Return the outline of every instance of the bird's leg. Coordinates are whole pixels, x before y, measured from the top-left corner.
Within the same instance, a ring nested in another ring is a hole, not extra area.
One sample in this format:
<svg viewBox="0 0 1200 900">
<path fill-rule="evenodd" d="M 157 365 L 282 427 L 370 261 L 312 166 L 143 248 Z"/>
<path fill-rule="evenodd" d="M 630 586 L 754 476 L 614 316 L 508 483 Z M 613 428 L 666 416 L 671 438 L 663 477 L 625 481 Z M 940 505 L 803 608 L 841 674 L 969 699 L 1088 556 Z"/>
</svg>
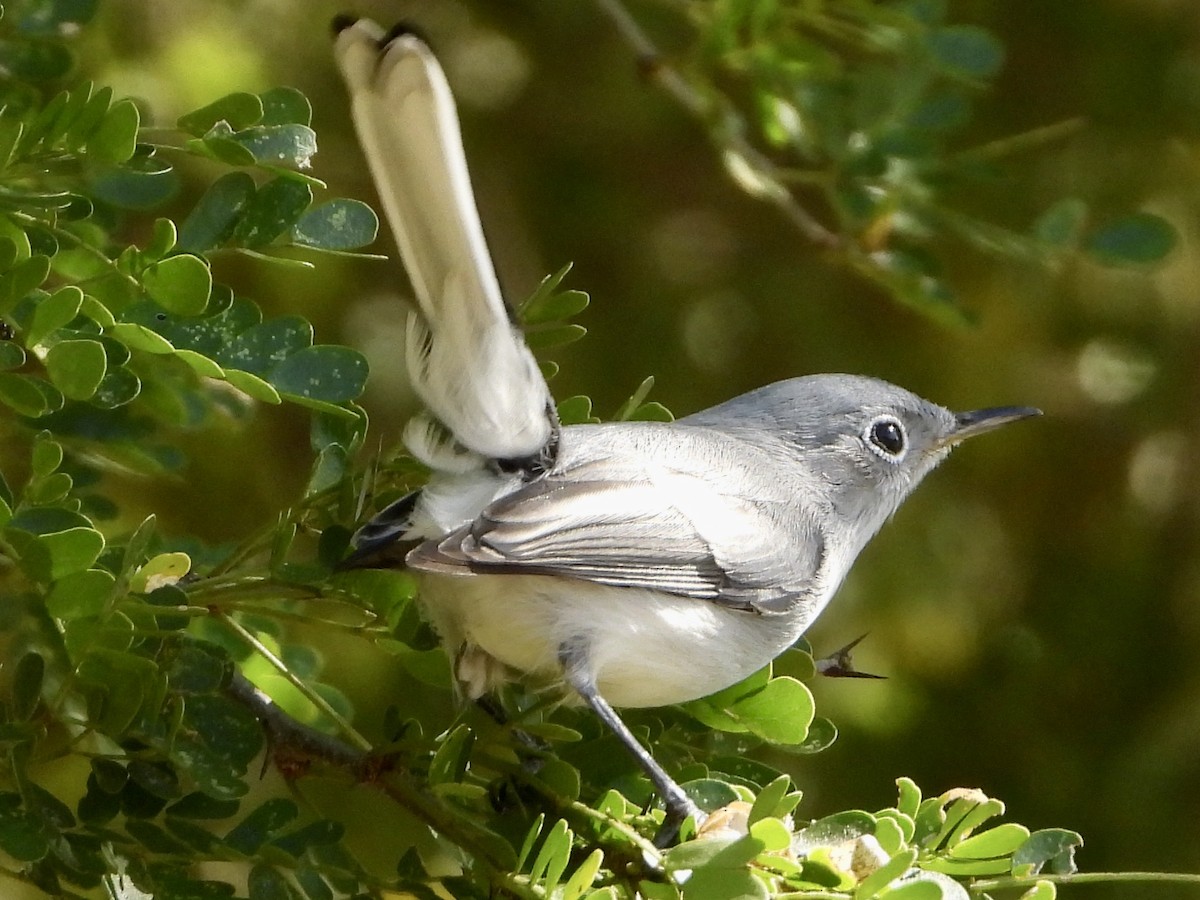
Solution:
<svg viewBox="0 0 1200 900">
<path fill-rule="evenodd" d="M 562 644 L 558 652 L 566 681 L 624 745 L 646 774 L 663 800 L 666 810 L 666 817 L 654 839 L 655 845 L 661 848 L 674 843 L 685 820 L 691 815 L 699 824 L 704 815 L 683 790 L 667 773 L 641 744 L 613 708 L 600 694 L 586 664 L 587 648 L 585 642 L 571 642 Z"/>
</svg>

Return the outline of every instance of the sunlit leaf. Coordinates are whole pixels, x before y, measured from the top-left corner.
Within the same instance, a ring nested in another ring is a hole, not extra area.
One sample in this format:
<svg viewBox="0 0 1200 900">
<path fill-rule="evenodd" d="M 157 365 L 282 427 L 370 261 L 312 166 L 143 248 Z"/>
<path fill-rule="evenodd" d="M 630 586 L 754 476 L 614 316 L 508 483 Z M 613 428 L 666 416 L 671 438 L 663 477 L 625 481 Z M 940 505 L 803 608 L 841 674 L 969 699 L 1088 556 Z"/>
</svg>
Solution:
<svg viewBox="0 0 1200 900">
<path fill-rule="evenodd" d="M 95 394 L 107 372 L 107 357 L 104 347 L 99 341 L 87 340 L 69 340 L 59 342 L 49 349 L 45 361 L 46 369 L 52 383 L 68 398 L 74 400 L 87 400 Z"/>
<path fill-rule="evenodd" d="M 197 315 L 202 312 L 207 304 L 212 287 L 211 272 L 205 260 L 190 254 L 181 254 L 164 258 L 148 267 L 142 276 L 147 292 L 153 300 L 165 309 L 177 315 Z"/>
</svg>

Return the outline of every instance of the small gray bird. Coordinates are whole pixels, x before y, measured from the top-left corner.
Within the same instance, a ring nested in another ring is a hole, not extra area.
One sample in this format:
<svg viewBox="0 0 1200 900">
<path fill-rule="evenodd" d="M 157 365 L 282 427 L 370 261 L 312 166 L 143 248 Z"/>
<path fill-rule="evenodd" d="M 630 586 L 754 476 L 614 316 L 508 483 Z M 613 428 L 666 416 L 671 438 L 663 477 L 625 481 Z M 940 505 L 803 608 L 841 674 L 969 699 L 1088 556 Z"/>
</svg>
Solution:
<svg viewBox="0 0 1200 900">
<path fill-rule="evenodd" d="M 407 361 L 412 382 L 428 411 L 406 427 L 405 444 L 434 473 L 425 489 L 386 508 L 355 535 L 356 559 L 399 541 L 417 541 L 405 561 L 419 576 L 422 607 L 447 648 L 466 696 L 475 699 L 518 675 L 577 694 L 618 735 L 646 772 L 667 805 L 669 837 L 696 807 L 625 726 L 612 707 L 652 707 L 689 701 L 725 688 L 760 669 L 794 643 L 828 603 L 861 549 L 917 485 L 961 440 L 1036 414 L 1035 408 L 1005 407 L 956 414 L 885 381 L 850 375 L 817 375 L 781 381 L 671 423 L 641 422 L 559 427 L 548 386 L 504 304 L 476 212 L 452 96 L 441 68 L 423 41 L 408 33 L 385 34 L 370 21 L 340 21 L 335 53 L 351 95 L 353 119 L 417 298 L 407 329 Z"/>
</svg>

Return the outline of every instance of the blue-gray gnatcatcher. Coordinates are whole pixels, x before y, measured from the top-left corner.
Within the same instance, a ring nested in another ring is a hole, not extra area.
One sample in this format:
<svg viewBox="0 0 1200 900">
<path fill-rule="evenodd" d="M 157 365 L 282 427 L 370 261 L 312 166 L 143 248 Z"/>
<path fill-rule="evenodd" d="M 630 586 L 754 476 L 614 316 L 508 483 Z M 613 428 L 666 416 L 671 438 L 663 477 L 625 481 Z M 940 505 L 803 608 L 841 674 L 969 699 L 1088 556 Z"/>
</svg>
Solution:
<svg viewBox="0 0 1200 900">
<path fill-rule="evenodd" d="M 373 22 L 340 22 L 336 56 L 350 91 L 353 119 L 418 301 L 407 325 L 407 362 L 413 386 L 429 410 L 405 429 L 406 446 L 434 472 L 425 489 L 386 508 L 355 535 L 359 558 L 399 541 L 415 542 L 405 561 L 419 575 L 422 606 L 454 660 L 454 671 L 468 697 L 477 698 L 516 674 L 577 693 L 626 744 L 664 799 L 671 823 L 698 812 L 685 794 L 630 733 L 612 707 L 649 707 L 689 701 L 723 689 L 766 665 L 797 640 L 830 600 L 858 553 L 925 475 L 960 441 L 1039 412 L 1022 406 L 956 414 L 884 381 L 849 375 L 815 375 L 775 383 L 669 424 L 645 422 L 559 427 L 548 386 L 503 301 L 476 212 L 452 96 L 442 71 L 427 46 L 411 34 L 385 35 Z"/>
</svg>

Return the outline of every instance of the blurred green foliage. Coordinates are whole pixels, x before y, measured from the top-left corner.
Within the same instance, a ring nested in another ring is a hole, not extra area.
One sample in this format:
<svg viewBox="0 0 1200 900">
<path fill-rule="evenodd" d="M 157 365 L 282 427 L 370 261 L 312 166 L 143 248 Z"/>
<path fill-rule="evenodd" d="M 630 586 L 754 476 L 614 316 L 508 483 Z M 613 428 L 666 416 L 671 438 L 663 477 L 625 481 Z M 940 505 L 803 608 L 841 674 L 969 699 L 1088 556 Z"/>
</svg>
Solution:
<svg viewBox="0 0 1200 900">
<path fill-rule="evenodd" d="M 366 500 L 383 505 L 422 477 L 405 457 L 362 460 L 367 408 L 380 446 L 412 405 L 397 381 L 401 288 L 395 266 L 354 254 L 375 238 L 375 215 L 360 201 L 326 198 L 319 173 L 346 196 L 371 197 L 329 57 L 325 23 L 339 7 L 209 2 L 30 0 L 3 5 L 0 134 L 0 503 L 2 686 L 0 833 L 6 872 L 47 892 L 95 895 L 102 877 L 160 896 L 314 897 L 439 883 L 452 894 L 750 897 L 788 889 L 903 900 L 1018 887 L 1043 900 L 1080 845 L 1074 831 L 995 822 L 1003 794 L 1023 822 L 1068 824 L 1086 834 L 1085 867 L 1196 870 L 1197 598 L 1200 568 L 1191 406 L 1196 388 L 1195 170 L 1200 50 L 1185 5 L 1109 1 L 1101 5 L 904 2 L 630 4 L 635 30 L 614 25 L 611 4 L 369 4 L 381 21 L 410 16 L 428 29 L 463 106 L 468 149 L 498 265 L 547 359 L 564 420 L 669 417 L 799 370 L 876 373 L 949 403 L 1028 402 L 1051 413 L 1039 427 L 969 451 L 938 473 L 867 553 L 812 638 L 820 647 L 870 628 L 862 668 L 888 673 L 887 682 L 813 680 L 812 657 L 800 647 L 748 682 L 686 708 L 632 713 L 630 723 L 705 807 L 729 806 L 706 834 L 646 863 L 655 818 L 646 782 L 591 717 L 512 693 L 513 722 L 552 750 L 534 776 L 512 728 L 453 705 L 447 664 L 402 572 L 330 573 Z M 268 692 L 298 730 L 271 721 L 234 671 Z M 267 734 L 276 768 L 258 777 Z M 228 866 L 199 873 L 183 864 L 203 859 Z"/>
</svg>

